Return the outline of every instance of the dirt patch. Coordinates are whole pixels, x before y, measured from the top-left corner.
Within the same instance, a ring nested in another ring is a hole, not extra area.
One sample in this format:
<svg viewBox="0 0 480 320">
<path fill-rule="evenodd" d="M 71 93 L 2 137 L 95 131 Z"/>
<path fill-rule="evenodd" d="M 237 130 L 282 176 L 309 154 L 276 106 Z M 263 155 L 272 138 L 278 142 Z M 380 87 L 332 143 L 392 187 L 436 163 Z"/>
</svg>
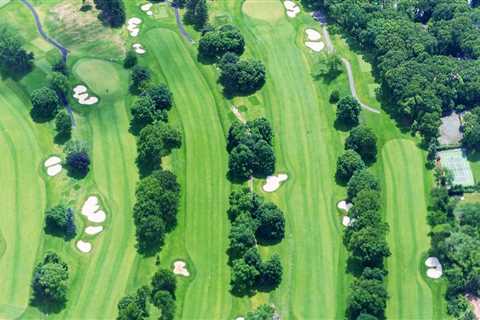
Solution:
<svg viewBox="0 0 480 320">
<path fill-rule="evenodd" d="M 103 26 L 101 22 L 97 19 L 98 12 L 93 6 L 92 10 L 85 12 L 80 11 L 80 5 L 78 1 L 72 0 L 66 0 L 51 8 L 46 18 L 46 26 L 50 34 L 54 34 L 57 40 L 70 50 L 76 51 L 88 50 L 94 46 L 96 56 L 109 58 L 124 54 L 124 42 L 121 37 L 120 30 L 113 30 Z"/>
</svg>

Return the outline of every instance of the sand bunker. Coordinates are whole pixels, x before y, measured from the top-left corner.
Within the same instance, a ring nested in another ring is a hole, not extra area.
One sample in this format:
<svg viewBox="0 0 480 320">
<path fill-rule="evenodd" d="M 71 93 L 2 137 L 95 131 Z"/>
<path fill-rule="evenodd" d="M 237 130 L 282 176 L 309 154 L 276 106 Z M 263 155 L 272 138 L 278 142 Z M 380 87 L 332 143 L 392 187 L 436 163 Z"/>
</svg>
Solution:
<svg viewBox="0 0 480 320">
<path fill-rule="evenodd" d="M 98 98 L 93 96 L 89 96 L 88 91 L 87 93 L 88 90 L 85 86 L 81 85 L 77 85 L 77 86 L 73 88 L 73 93 L 74 91 L 73 97 L 78 100 L 79 104 L 86 105 L 92 105 L 97 103 L 98 102 Z"/>
<path fill-rule="evenodd" d="M 348 202 L 344 200 L 343 200 L 339 202 L 338 201 L 337 207 L 341 210 L 343 210 L 347 212 L 353 207 L 353 204 Z"/>
<path fill-rule="evenodd" d="M 101 223 L 105 221 L 106 219 L 106 215 L 104 211 L 100 210 L 99 211 L 100 207 L 98 203 L 98 198 L 95 196 L 90 196 L 86 201 L 82 207 L 81 211 L 82 215 L 85 215 L 89 221 L 96 223 Z"/>
<path fill-rule="evenodd" d="M 346 227 L 349 227 L 351 225 L 351 221 L 350 217 L 346 216 L 343 216 L 342 220 L 342 224 Z"/>
<path fill-rule="evenodd" d="M 85 241 L 79 240 L 76 245 L 79 250 L 84 253 L 89 253 L 91 251 L 92 247 L 91 243 Z"/>
<path fill-rule="evenodd" d="M 129 19 L 127 23 L 127 29 L 132 37 L 137 37 L 140 31 L 139 26 L 140 25 L 142 21 L 141 19 L 136 17 L 133 17 Z"/>
<path fill-rule="evenodd" d="M 188 277 L 190 274 L 186 267 L 186 263 L 183 261 L 182 261 L 179 260 L 174 262 L 174 268 L 173 272 L 174 274 L 183 276 Z"/>
<path fill-rule="evenodd" d="M 280 186 L 280 184 L 288 179 L 288 175 L 286 174 L 279 174 L 276 176 L 269 176 L 267 177 L 265 185 L 263 186 L 263 190 L 266 192 L 273 192 L 277 190 Z"/>
<path fill-rule="evenodd" d="M 136 43 L 131 46 L 135 49 L 134 50 L 137 54 L 141 54 L 142 55 L 146 53 L 146 51 L 141 44 L 137 43 Z"/>
<path fill-rule="evenodd" d="M 308 41 L 304 43 L 309 48 L 316 52 L 319 52 L 324 49 L 325 45 L 323 42 L 316 42 Z"/>
<path fill-rule="evenodd" d="M 428 257 L 425 262 L 425 264 L 428 268 L 427 273 L 428 278 L 437 279 L 441 277 L 443 273 L 443 269 L 441 264 L 438 259 L 439 258 L 433 257 Z"/>
<path fill-rule="evenodd" d="M 153 5 L 152 3 L 148 3 L 140 6 L 141 10 L 145 12 L 148 16 L 152 16 L 153 15 L 153 11 L 152 13 L 151 9 Z"/>
<path fill-rule="evenodd" d="M 89 226 L 85 228 L 85 233 L 89 235 L 95 235 L 103 231 L 103 226 Z"/>
<path fill-rule="evenodd" d="M 56 156 L 52 156 L 44 162 L 44 166 L 47 167 L 47 175 L 50 176 L 55 176 L 61 172 L 62 170 L 61 160 L 60 158 Z"/>
<path fill-rule="evenodd" d="M 287 12 L 287 16 L 292 18 L 296 17 L 297 14 L 300 13 L 300 8 L 295 2 L 287 0 L 288 1 L 284 1 L 284 7 L 286 8 Z"/>
<path fill-rule="evenodd" d="M 308 40 L 313 41 L 319 41 L 321 38 L 321 34 L 317 31 L 313 29 L 307 29 L 305 30 Z"/>
</svg>

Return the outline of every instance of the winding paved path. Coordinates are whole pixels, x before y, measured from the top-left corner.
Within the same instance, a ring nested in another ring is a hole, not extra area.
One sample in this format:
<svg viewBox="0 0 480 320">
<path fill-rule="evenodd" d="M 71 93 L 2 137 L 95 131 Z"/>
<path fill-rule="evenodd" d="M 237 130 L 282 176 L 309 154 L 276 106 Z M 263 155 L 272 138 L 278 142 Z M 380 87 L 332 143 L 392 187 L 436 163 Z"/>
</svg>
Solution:
<svg viewBox="0 0 480 320">
<path fill-rule="evenodd" d="M 185 29 L 184 25 L 180 16 L 179 7 L 172 2 L 171 1 L 171 5 L 175 12 L 176 22 L 180 33 L 186 40 L 192 44 L 194 43 L 194 41 L 192 37 L 190 35 Z"/>
<path fill-rule="evenodd" d="M 66 63 L 68 55 L 68 49 L 62 46 L 59 42 L 52 38 L 47 35 L 44 30 L 39 17 L 33 5 L 26 0 L 20 0 L 31 12 L 34 18 L 37 29 L 40 35 L 49 43 L 55 47 L 60 51 L 62 58 L 63 62 Z M 67 98 L 63 94 L 60 98 L 66 109 L 71 119 L 72 123 L 72 127 L 76 127 L 75 119 L 74 118 L 72 109 L 68 102 Z"/>
</svg>

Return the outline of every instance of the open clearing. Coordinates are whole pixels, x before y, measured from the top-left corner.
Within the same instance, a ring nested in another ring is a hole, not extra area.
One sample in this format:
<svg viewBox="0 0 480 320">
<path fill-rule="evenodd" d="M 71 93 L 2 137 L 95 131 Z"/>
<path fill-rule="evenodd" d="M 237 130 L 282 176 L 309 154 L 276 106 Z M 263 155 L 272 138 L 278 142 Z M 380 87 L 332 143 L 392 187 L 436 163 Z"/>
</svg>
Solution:
<svg viewBox="0 0 480 320">
<path fill-rule="evenodd" d="M 423 173 L 423 159 L 421 153 L 412 141 L 400 139 L 387 142 L 382 151 L 382 158 L 384 166 L 386 201 L 386 218 L 390 228 L 388 239 L 392 255 L 387 261 L 389 273 L 388 280 L 388 286 L 390 297 L 387 308 L 387 317 L 391 319 L 438 319 L 439 314 L 433 304 L 432 293 L 424 277 L 421 266 L 424 262 L 423 255 L 428 250 L 430 246 L 426 221 L 426 203 Z"/>
</svg>

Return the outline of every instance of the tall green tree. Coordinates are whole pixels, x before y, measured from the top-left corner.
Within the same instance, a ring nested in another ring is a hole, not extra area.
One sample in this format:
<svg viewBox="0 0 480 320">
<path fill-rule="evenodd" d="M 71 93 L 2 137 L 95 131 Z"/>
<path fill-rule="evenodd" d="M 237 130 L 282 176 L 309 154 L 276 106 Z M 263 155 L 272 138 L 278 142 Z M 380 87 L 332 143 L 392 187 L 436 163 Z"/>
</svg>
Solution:
<svg viewBox="0 0 480 320">
<path fill-rule="evenodd" d="M 23 47 L 23 44 L 18 32 L 12 29 L 9 25 L 0 22 L 0 71 L 1 71 L 13 77 L 21 76 L 30 71 L 33 67 L 34 54 L 26 51 Z"/>
</svg>

